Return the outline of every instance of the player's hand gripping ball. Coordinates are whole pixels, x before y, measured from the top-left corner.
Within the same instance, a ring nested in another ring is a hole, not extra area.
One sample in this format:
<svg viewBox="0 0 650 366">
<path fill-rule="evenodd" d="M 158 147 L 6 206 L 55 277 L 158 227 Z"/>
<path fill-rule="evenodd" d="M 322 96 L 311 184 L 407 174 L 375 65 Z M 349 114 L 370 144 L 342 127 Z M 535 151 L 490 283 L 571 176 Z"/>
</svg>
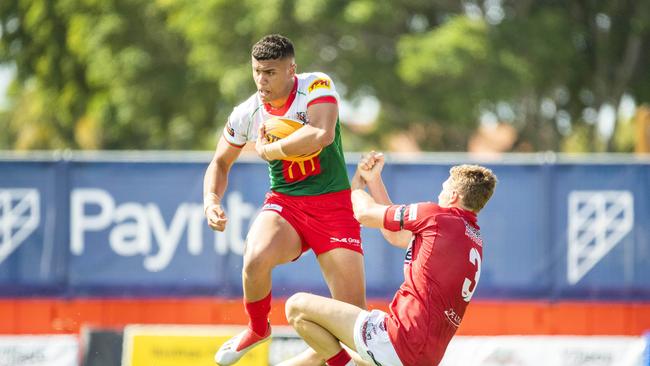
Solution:
<svg viewBox="0 0 650 366">
<path fill-rule="evenodd" d="M 277 141 L 288 136 L 304 126 L 301 122 L 285 118 L 274 117 L 269 119 L 264 122 L 265 139 L 270 143 Z M 298 162 L 309 160 L 315 157 L 321 153 L 322 149 L 320 149 L 312 153 L 294 156 L 288 156 L 282 160 Z"/>
</svg>

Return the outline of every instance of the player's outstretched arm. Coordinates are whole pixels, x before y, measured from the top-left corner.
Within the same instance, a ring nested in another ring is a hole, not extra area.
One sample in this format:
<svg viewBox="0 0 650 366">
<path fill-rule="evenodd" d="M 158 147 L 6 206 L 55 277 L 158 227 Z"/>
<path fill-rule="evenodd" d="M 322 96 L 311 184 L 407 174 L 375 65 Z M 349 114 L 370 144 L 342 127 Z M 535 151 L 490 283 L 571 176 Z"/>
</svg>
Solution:
<svg viewBox="0 0 650 366">
<path fill-rule="evenodd" d="M 379 204 L 386 205 L 393 205 L 389 196 L 381 176 L 381 172 L 385 162 L 385 158 L 383 153 L 372 151 L 370 153 L 362 157 L 359 162 L 357 167 L 357 171 L 353 180 L 354 187 L 354 179 L 358 179 L 364 182 L 367 186 L 373 199 Z M 407 230 L 403 230 L 395 232 L 387 230 L 383 227 L 383 216 L 380 230 L 384 238 L 391 244 L 397 247 L 406 248 L 410 242 L 413 233 Z"/>
<path fill-rule="evenodd" d="M 384 214 L 388 206 L 379 204 L 366 192 L 360 189 L 352 191 L 351 197 L 353 208 L 355 218 L 363 225 L 367 227 L 378 228 L 383 228 L 383 222 Z"/>
<path fill-rule="evenodd" d="M 372 151 L 371 152 L 363 156 L 358 163 L 356 174 L 366 183 L 370 193 L 373 198 L 377 203 L 385 205 L 391 205 L 392 203 L 383 182 L 381 175 L 385 161 L 383 153 Z"/>
<path fill-rule="evenodd" d="M 233 164 L 240 154 L 242 149 L 237 147 L 232 146 L 222 137 L 218 143 L 212 159 L 206 170 L 204 177 L 203 197 L 204 201 L 204 211 L 208 224 L 213 230 L 224 231 L 227 220 L 226 215 L 221 205 L 221 200 L 227 187 L 229 171 Z"/>
<path fill-rule="evenodd" d="M 407 248 L 410 243 L 413 236 L 412 232 L 407 230 L 403 230 L 395 232 L 382 228 L 380 230 L 384 238 L 392 245 L 401 248 Z"/>
</svg>

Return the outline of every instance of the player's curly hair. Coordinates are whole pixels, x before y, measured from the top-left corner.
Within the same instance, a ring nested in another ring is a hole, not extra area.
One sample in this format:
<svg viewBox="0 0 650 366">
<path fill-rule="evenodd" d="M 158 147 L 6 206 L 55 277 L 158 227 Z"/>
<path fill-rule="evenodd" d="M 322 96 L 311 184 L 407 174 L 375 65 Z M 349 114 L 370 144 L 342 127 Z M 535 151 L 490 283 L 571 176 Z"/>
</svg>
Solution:
<svg viewBox="0 0 650 366">
<path fill-rule="evenodd" d="M 265 36 L 252 46 L 252 55 L 256 60 L 260 61 L 281 59 L 294 56 L 294 47 L 291 41 L 287 38 L 278 34 L 273 34 Z"/>
<path fill-rule="evenodd" d="M 486 204 L 493 194 L 497 181 L 497 177 L 490 169 L 477 165 L 465 165 L 453 166 L 450 170 L 451 181 L 453 189 L 462 197 L 462 205 L 466 208 L 476 212 L 480 211 Z"/>
</svg>

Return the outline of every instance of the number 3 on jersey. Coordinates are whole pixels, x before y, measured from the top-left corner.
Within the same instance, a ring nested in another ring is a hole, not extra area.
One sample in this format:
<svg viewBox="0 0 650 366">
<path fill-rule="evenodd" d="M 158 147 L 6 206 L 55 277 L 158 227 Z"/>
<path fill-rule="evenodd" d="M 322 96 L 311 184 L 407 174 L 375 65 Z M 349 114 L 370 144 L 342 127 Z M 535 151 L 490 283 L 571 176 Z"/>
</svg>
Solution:
<svg viewBox="0 0 650 366">
<path fill-rule="evenodd" d="M 471 248 L 469 255 L 469 261 L 477 267 L 474 278 L 474 287 L 470 292 L 470 288 L 473 282 L 469 279 L 465 277 L 462 288 L 462 296 L 465 302 L 469 302 L 470 301 L 477 286 L 480 277 L 481 269 L 481 258 L 479 253 L 476 248 Z"/>
</svg>

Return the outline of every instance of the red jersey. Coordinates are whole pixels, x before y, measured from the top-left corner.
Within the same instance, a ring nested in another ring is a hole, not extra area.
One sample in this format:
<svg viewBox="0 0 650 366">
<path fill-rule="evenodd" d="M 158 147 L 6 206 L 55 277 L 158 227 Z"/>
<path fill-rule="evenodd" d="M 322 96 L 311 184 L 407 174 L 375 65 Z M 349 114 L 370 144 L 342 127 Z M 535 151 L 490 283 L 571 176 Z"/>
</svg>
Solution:
<svg viewBox="0 0 650 366">
<path fill-rule="evenodd" d="M 482 243 L 475 213 L 457 208 L 443 208 L 433 203 L 421 203 L 417 204 L 391 206 L 385 211 L 384 228 L 393 231 L 405 229 L 414 233 L 405 257 L 404 272 L 405 280 L 396 293 L 390 305 L 390 313 L 386 320 L 386 327 L 393 345 L 403 364 L 407 366 L 438 365 L 442 358 L 449 342 L 457 330 L 480 277 L 482 253 Z"/>
</svg>

